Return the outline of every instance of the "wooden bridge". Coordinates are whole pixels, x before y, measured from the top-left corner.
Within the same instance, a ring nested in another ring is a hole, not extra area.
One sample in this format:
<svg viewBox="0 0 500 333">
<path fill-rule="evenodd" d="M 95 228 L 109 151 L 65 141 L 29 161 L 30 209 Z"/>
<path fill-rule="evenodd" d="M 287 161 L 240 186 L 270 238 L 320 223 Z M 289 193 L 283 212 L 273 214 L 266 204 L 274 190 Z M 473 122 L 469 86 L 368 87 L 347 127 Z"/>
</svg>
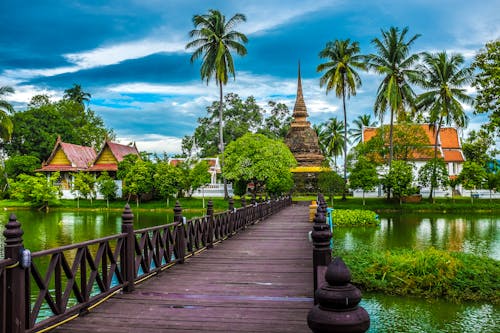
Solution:
<svg viewBox="0 0 500 333">
<path fill-rule="evenodd" d="M 212 206 L 208 207 L 206 216 L 186 221 L 179 206 L 174 209 L 174 223 L 133 231 L 133 214 L 127 206 L 122 216 L 122 233 L 96 240 L 33 253 L 32 262 L 23 264 L 22 229 L 15 216 L 11 215 L 4 232 L 6 238 L 5 259 L 0 260 L 0 332 L 40 332 L 52 330 L 56 332 L 289 332 L 308 332 L 306 317 L 313 304 L 313 289 L 312 248 L 306 235 L 311 229 L 306 206 L 291 205 L 291 198 L 249 204 L 235 210 L 232 201 L 227 212 L 214 214 Z"/>
</svg>

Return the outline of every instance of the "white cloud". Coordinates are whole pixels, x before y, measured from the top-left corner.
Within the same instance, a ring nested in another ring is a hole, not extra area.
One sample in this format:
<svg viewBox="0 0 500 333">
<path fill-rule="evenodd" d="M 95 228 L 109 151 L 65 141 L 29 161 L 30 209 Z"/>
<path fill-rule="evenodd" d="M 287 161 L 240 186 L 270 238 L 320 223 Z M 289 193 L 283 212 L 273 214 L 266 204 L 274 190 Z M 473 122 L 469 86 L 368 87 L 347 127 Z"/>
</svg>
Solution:
<svg viewBox="0 0 500 333">
<path fill-rule="evenodd" d="M 14 94 L 8 95 L 7 98 L 8 101 L 13 103 L 28 104 L 31 100 L 33 96 L 37 95 L 41 95 L 43 94 L 49 96 L 51 99 L 56 100 L 62 98 L 62 95 L 58 91 L 46 89 L 42 89 L 38 87 L 31 85 L 23 85 L 19 86 L 15 86 L 15 90 Z"/>
<path fill-rule="evenodd" d="M 174 137 L 155 134 L 146 134 L 148 135 L 136 136 L 132 136 L 124 138 L 118 138 L 117 140 L 120 142 L 135 142 L 139 151 L 143 151 L 161 154 L 166 152 L 167 153 L 181 153 L 182 149 L 182 139 Z"/>
</svg>

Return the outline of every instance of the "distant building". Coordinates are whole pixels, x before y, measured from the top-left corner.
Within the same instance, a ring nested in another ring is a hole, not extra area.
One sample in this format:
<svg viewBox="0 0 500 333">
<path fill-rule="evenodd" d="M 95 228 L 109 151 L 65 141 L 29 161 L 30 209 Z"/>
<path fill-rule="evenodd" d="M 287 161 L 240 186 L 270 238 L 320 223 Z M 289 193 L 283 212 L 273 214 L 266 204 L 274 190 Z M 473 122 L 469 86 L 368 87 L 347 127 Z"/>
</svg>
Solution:
<svg viewBox="0 0 500 333">
<path fill-rule="evenodd" d="M 139 153 L 135 145 L 129 146 L 107 141 L 97 155 L 95 151 L 92 147 L 77 145 L 63 142 L 59 136 L 52 151 L 47 161 L 43 162 L 41 168 L 36 172 L 45 172 L 48 176 L 55 172 L 60 172 L 60 180 L 59 182 L 62 193 L 62 198 L 67 199 L 74 199 L 75 195 L 72 191 L 72 186 L 74 179 L 74 173 L 81 171 L 93 173 L 97 177 L 104 171 L 108 172 L 111 177 L 116 178 L 116 172 L 118 169 L 118 163 L 122 161 L 126 155 L 133 154 L 139 156 Z M 117 195 L 119 198 L 122 193 L 122 181 L 115 179 L 118 188 Z"/>
<path fill-rule="evenodd" d="M 439 132 L 438 139 L 438 149 L 437 154 L 438 158 L 444 158 L 450 178 L 454 178 L 458 176 L 462 170 L 463 163 L 466 161 L 463 153 L 460 139 L 456 128 L 450 127 L 442 127 Z M 410 154 L 409 160 L 414 166 L 414 175 L 416 179 L 421 167 L 428 161 L 434 157 L 434 148 L 436 140 L 436 128 L 428 124 L 420 124 L 421 127 L 428 137 L 429 141 L 428 149 L 421 149 L 417 152 L 415 151 Z M 362 133 L 362 142 L 367 142 L 377 135 L 379 128 L 371 127 L 364 127 Z M 443 190 L 439 189 L 435 189 L 434 196 L 446 196 L 451 195 L 451 189 Z M 369 193 L 365 193 L 366 196 L 383 196 L 381 189 Z M 428 196 L 430 188 L 422 188 L 420 193 L 424 196 Z M 362 196 L 362 191 L 354 190 L 354 196 Z"/>
</svg>

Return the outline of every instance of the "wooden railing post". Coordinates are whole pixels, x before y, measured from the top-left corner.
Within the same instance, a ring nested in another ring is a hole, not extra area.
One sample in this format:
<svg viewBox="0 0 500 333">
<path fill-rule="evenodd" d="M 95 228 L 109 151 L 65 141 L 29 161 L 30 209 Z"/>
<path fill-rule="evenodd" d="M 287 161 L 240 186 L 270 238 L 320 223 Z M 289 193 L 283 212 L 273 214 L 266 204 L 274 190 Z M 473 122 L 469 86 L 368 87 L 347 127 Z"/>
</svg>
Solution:
<svg viewBox="0 0 500 333">
<path fill-rule="evenodd" d="M 241 199 L 241 207 L 244 207 L 242 208 L 246 207 L 246 200 L 245 196 L 242 196 Z"/>
<path fill-rule="evenodd" d="M 128 203 L 127 203 L 122 214 L 122 233 L 127 233 L 123 246 L 123 254 L 121 260 L 121 270 L 124 275 L 124 280 L 128 282 L 123 289 L 125 293 L 134 291 L 135 287 L 134 285 L 136 268 L 135 265 L 135 240 L 134 229 L 133 224 L 134 216 L 132 212 Z"/>
<path fill-rule="evenodd" d="M 209 200 L 207 204 L 207 208 L 208 224 L 207 229 L 208 227 L 207 238 L 208 236 L 207 243 L 207 248 L 213 248 L 214 240 L 214 216 L 213 201 Z"/>
<path fill-rule="evenodd" d="M 231 237 L 233 234 L 235 230 L 235 219 L 236 215 L 234 213 L 234 200 L 233 198 L 229 198 L 228 205 L 229 214 L 228 215 L 228 237 Z"/>
<path fill-rule="evenodd" d="M 319 205 L 313 222 L 313 230 L 311 234 L 313 242 L 313 263 L 314 285 L 314 290 L 315 292 L 320 285 L 323 278 L 322 274 L 323 272 L 317 272 L 322 266 L 325 270 L 331 260 L 331 254 L 330 241 L 332 236 L 329 225 L 326 222 L 324 213 Z M 317 300 L 315 296 L 315 304 L 317 304 Z"/>
<path fill-rule="evenodd" d="M 174 208 L 174 222 L 178 223 L 176 227 L 176 234 L 177 256 L 179 260 L 178 263 L 183 264 L 185 260 L 186 250 L 185 233 L 185 229 L 183 223 L 182 209 L 180 205 L 179 201 L 177 201 Z"/>
<path fill-rule="evenodd" d="M 21 264 L 23 247 L 23 242 L 22 238 L 23 232 L 21 225 L 14 214 L 11 214 L 8 222 L 3 233 L 5 237 L 5 243 L 4 252 L 5 258 L 9 258 L 15 261 L 14 264 L 6 268 L 6 304 L 8 305 L 6 309 L 6 332 L 15 333 L 25 332 L 26 327 L 29 320 L 29 311 L 26 302 L 26 271 Z"/>
</svg>

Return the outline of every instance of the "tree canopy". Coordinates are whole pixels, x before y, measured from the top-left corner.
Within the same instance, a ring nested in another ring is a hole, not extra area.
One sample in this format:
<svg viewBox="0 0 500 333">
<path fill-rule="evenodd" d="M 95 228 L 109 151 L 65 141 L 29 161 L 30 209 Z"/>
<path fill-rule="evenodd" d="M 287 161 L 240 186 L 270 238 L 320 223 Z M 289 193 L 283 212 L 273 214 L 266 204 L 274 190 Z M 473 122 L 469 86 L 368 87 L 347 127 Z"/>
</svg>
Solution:
<svg viewBox="0 0 500 333">
<path fill-rule="evenodd" d="M 225 152 L 225 164 L 223 168 L 224 176 L 229 180 L 237 181 L 252 182 L 254 186 L 254 193 L 262 190 L 266 190 L 266 186 L 281 179 L 290 179 L 291 174 L 290 169 L 296 165 L 296 161 L 289 149 L 283 142 L 271 139 L 261 134 L 254 134 L 248 133 L 229 144 Z M 287 192 L 282 188 L 282 192 Z M 291 188 L 285 189 L 290 191 Z"/>
</svg>

